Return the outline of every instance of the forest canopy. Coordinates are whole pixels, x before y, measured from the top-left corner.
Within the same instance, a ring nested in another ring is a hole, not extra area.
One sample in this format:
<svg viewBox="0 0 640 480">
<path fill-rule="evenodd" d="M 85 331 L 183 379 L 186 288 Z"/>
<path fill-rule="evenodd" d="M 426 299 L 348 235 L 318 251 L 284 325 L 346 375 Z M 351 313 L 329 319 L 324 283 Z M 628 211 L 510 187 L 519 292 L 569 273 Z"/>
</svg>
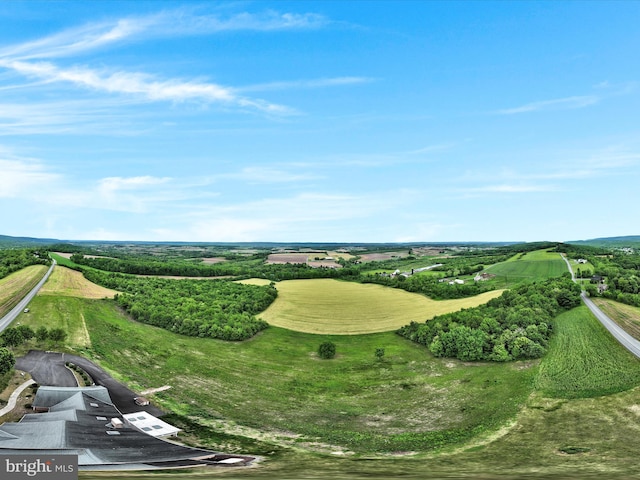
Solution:
<svg viewBox="0 0 640 480">
<path fill-rule="evenodd" d="M 84 272 L 86 279 L 120 292 L 114 300 L 137 321 L 161 327 L 176 333 L 191 336 L 206 337 L 236 341 L 248 339 L 269 325 L 265 322 L 254 316 L 267 308 L 276 299 L 277 291 L 273 285 L 259 286 L 240 284 L 223 280 L 196 280 L 190 279 L 176 280 L 151 277 L 143 278 L 111 273 L 106 273 L 88 269 Z"/>
<path fill-rule="evenodd" d="M 522 285 L 506 292 L 482 306 L 436 317 L 424 323 L 413 322 L 397 331 L 399 335 L 426 346 L 436 357 L 454 357 L 464 361 L 481 360 L 506 361 L 541 357 L 545 352 L 553 327 L 553 320 L 555 316 L 580 304 L 580 287 L 567 277 L 548 279 L 543 282 Z"/>
</svg>

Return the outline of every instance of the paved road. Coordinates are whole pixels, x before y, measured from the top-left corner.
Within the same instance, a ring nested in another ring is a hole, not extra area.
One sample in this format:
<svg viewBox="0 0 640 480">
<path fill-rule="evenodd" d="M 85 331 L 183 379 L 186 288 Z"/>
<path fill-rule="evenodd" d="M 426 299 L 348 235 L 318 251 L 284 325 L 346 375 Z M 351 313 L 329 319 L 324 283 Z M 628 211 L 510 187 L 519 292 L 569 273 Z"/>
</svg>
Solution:
<svg viewBox="0 0 640 480">
<path fill-rule="evenodd" d="M 27 306 L 29 302 L 33 299 L 39 290 L 48 279 L 56 264 L 56 260 L 52 260 L 51 266 L 47 272 L 37 285 L 8 313 L 0 319 L 0 333 L 6 329 Z"/>
<path fill-rule="evenodd" d="M 29 372 L 34 380 L 41 385 L 67 387 L 77 387 L 78 385 L 75 377 L 71 371 L 65 367 L 65 361 L 70 361 L 64 353 L 33 351 L 32 349 L 27 355 L 17 358 L 15 368 L 19 370 Z"/>
<path fill-rule="evenodd" d="M 583 291 L 581 295 L 582 300 L 589 309 L 610 333 L 628 350 L 637 357 L 640 358 L 640 342 L 630 335 L 596 306 L 592 300 L 587 296 L 586 292 Z M 562 256 L 566 263 L 571 274 L 573 282 L 576 281 L 574 274 L 568 259 L 564 256 Z"/>
<path fill-rule="evenodd" d="M 76 387 L 77 383 L 72 373 L 65 366 L 65 362 L 71 362 L 79 366 L 92 378 L 96 385 L 103 386 L 108 389 L 111 398 L 115 406 L 123 413 L 133 413 L 141 411 L 145 411 L 157 417 L 164 415 L 162 411 L 152 405 L 146 406 L 137 406 L 133 399 L 138 395 L 114 379 L 105 371 L 87 359 L 72 354 L 31 350 L 27 355 L 16 359 L 16 369 L 29 372 L 36 381 L 41 385 Z"/>
</svg>

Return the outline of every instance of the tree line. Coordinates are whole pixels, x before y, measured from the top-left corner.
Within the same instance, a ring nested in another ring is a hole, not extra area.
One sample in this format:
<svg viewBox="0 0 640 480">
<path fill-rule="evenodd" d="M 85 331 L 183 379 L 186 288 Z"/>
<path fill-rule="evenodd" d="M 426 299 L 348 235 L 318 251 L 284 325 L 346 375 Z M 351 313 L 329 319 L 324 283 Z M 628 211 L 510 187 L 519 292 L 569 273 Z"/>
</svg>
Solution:
<svg viewBox="0 0 640 480">
<path fill-rule="evenodd" d="M 49 265 L 51 261 L 48 256 L 48 251 L 41 249 L 26 248 L 22 249 L 0 249 L 0 278 L 4 278 L 10 274 L 28 266 L 35 265 Z"/>
<path fill-rule="evenodd" d="M 254 316 L 265 310 L 276 298 L 277 291 L 274 285 L 258 286 L 241 284 L 224 280 L 201 280 L 187 279 L 177 280 L 149 277 L 144 278 L 87 269 L 84 272 L 86 278 L 93 282 L 120 292 L 114 300 L 137 321 L 157 326 L 182 335 L 214 338 L 235 341 L 248 339 L 269 325 Z"/>
<path fill-rule="evenodd" d="M 580 287 L 571 281 L 568 276 L 519 286 L 505 292 L 499 297 L 481 306 L 435 317 L 424 323 L 413 322 L 397 331 L 399 335 L 426 346 L 436 357 L 451 357 L 466 361 L 487 360 L 502 362 L 521 359 L 538 358 L 544 355 L 553 327 L 553 319 L 561 312 L 580 305 Z"/>
</svg>

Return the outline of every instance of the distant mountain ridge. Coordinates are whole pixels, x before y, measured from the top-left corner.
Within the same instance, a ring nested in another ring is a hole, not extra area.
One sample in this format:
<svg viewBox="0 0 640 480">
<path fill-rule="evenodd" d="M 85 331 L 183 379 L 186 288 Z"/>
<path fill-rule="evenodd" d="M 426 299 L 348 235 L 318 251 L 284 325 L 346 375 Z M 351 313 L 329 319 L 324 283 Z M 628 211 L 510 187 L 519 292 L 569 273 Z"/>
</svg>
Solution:
<svg viewBox="0 0 640 480">
<path fill-rule="evenodd" d="M 296 248 L 305 247 L 326 247 L 335 248 L 351 246 L 375 246 L 381 248 L 390 248 L 402 246 L 418 246 L 423 245 L 436 247 L 441 246 L 463 245 L 470 246 L 503 246 L 524 243 L 538 243 L 536 242 L 516 242 L 512 241 L 498 242 L 475 242 L 471 241 L 459 242 L 368 242 L 277 242 L 206 242 L 196 241 L 192 242 L 152 241 L 112 241 L 90 240 L 64 240 L 48 238 L 22 237 L 16 237 L 5 235 L 0 235 L 0 248 L 15 247 L 23 247 L 58 244 L 75 244 L 79 245 L 112 244 L 183 245 L 230 245 L 259 248 L 288 247 Z M 605 237 L 583 240 L 574 240 L 563 242 L 569 244 L 573 244 L 603 247 L 633 247 L 640 248 L 640 235 L 630 236 Z"/>
<path fill-rule="evenodd" d="M 635 236 L 629 236 L 607 237 L 598 238 L 586 240 L 568 241 L 564 243 L 586 245 L 600 247 L 617 247 L 621 248 L 626 247 L 640 247 L 640 234 Z"/>
<path fill-rule="evenodd" d="M 0 247 L 24 247 L 44 245 L 49 245 L 55 243 L 60 243 L 60 241 L 55 239 L 38 238 L 28 237 L 15 237 L 4 235 L 0 235 Z"/>
<path fill-rule="evenodd" d="M 358 246 L 364 247 L 389 248 L 420 246 L 444 247 L 451 246 L 496 247 L 524 243 L 516 241 L 494 242 L 386 242 L 263 242 L 259 241 L 253 242 L 211 242 L 195 241 L 191 242 L 177 241 L 154 241 L 132 240 L 123 241 L 105 240 L 66 240 L 45 238 L 23 237 L 14 237 L 0 234 L 0 248 L 15 247 L 26 247 L 38 245 L 66 244 L 87 246 L 98 245 L 158 245 L 191 246 L 199 245 L 208 246 L 239 246 L 247 248 L 308 248 L 331 249 Z"/>
</svg>

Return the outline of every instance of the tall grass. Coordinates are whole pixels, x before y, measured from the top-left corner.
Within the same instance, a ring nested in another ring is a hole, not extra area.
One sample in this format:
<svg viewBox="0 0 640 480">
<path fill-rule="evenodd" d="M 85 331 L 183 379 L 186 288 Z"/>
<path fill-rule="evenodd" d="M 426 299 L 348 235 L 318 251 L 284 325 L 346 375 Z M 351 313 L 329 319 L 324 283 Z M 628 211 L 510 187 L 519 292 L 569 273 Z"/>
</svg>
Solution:
<svg viewBox="0 0 640 480">
<path fill-rule="evenodd" d="M 554 324 L 556 330 L 551 340 L 548 354 L 542 360 L 535 386 L 545 395 L 562 398 L 578 398 L 605 395 L 623 391 L 640 385 L 640 361 L 622 347 L 588 310 L 584 305 L 558 316 Z"/>
</svg>

